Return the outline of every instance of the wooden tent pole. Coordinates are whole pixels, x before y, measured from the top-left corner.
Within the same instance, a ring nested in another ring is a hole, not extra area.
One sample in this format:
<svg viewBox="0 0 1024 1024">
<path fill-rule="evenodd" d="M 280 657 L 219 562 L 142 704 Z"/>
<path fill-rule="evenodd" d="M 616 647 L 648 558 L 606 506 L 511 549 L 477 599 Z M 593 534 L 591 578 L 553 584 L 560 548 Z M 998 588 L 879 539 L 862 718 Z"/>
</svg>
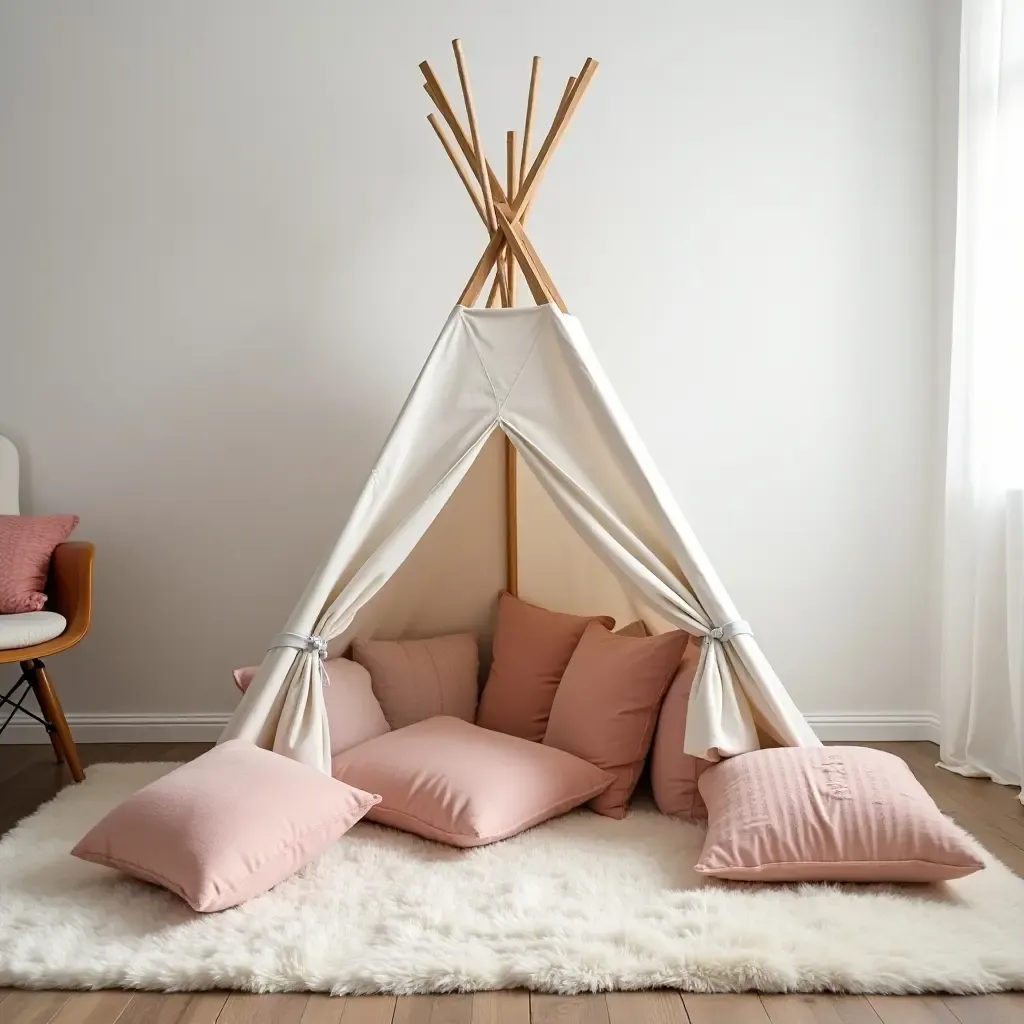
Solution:
<svg viewBox="0 0 1024 1024">
<path fill-rule="evenodd" d="M 454 39 L 452 45 L 467 115 L 474 156 L 474 165 L 483 193 L 483 203 L 488 222 L 489 229 L 494 232 L 497 225 L 494 211 L 491 184 L 481 142 L 473 97 L 460 39 Z M 496 278 L 501 295 L 502 305 L 508 306 L 507 286 L 503 274 L 499 274 Z"/>
<path fill-rule="evenodd" d="M 518 189 L 517 142 L 517 134 L 514 130 L 507 132 L 506 143 L 507 196 L 514 198 Z M 515 307 L 517 298 L 517 267 L 516 260 L 508 257 L 505 262 L 508 281 L 509 306 Z"/>
<path fill-rule="evenodd" d="M 525 120 L 523 133 L 522 148 L 519 169 L 518 180 L 525 178 L 527 171 L 533 121 L 535 109 L 537 91 L 539 83 L 541 60 L 540 56 L 534 56 L 532 62 Z M 509 200 L 514 199 L 514 195 L 510 195 Z"/>
<path fill-rule="evenodd" d="M 429 114 L 427 119 L 436 133 L 467 191 L 480 218 L 486 228 L 490 229 L 486 213 L 475 188 L 467 173 L 434 114 Z"/>
</svg>

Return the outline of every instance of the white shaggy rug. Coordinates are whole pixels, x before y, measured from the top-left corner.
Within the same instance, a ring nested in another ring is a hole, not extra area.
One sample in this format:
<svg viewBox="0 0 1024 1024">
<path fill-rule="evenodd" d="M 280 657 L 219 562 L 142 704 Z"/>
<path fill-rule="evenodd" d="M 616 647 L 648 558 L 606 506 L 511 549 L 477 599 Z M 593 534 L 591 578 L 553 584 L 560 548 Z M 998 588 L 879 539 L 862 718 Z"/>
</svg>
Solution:
<svg viewBox="0 0 1024 1024">
<path fill-rule="evenodd" d="M 315 863 L 268 894 L 239 908 L 204 917 L 165 891 L 70 857 L 69 849 L 113 805 L 173 766 L 140 764 L 95 766 L 82 786 L 70 786 L 0 842 L 0 987 L 295 990 L 411 993 L 522 987 L 554 992 L 670 987 L 694 991 L 988 992 L 1024 985 L 1024 883 L 990 856 L 985 871 L 947 886 L 901 889 L 811 886 L 775 887 L 702 882 L 693 871 L 704 831 L 644 809 L 619 822 L 583 810 L 533 829 L 518 838 L 473 851 L 460 851 L 369 824 L 360 824 Z"/>
</svg>

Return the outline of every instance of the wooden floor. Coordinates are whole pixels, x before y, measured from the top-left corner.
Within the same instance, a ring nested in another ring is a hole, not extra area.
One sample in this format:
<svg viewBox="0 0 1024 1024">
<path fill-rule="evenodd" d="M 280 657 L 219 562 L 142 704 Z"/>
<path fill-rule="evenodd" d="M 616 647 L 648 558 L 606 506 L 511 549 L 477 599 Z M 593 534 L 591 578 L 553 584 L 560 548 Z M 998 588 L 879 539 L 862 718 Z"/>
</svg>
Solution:
<svg viewBox="0 0 1024 1024">
<path fill-rule="evenodd" d="M 672 992 L 618 993 L 565 997 L 534 994 L 521 991 L 440 996 L 332 998 L 320 995 L 158 994 L 112 991 L 85 993 L 0 990 L 0 1024 L 222 1024 L 547 1024 L 1024 1024 L 1024 993 L 969 997 L 943 996 L 909 997 L 694 995 Z M 985 781 L 964 779 L 935 769 L 936 747 L 926 743 L 872 744 L 904 756 L 937 803 L 1020 875 L 1024 877 L 1024 811 L 1014 791 Z M 0 746 L 0 835 L 54 794 L 69 780 L 52 762 L 50 746 Z M 200 745 L 145 744 L 81 746 L 85 766 L 106 761 L 185 760 L 206 749 Z"/>
</svg>

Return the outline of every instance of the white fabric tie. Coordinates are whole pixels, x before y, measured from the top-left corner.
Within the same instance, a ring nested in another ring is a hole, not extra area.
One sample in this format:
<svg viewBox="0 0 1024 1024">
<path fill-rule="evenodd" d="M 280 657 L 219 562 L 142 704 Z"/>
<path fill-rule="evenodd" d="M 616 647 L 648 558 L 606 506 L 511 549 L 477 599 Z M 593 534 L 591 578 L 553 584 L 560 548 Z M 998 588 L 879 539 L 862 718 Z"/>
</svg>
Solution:
<svg viewBox="0 0 1024 1024">
<path fill-rule="evenodd" d="M 270 645 L 270 649 L 281 648 L 293 648 L 303 651 L 316 652 L 322 660 L 326 658 L 327 652 L 327 642 L 323 637 L 290 632 L 284 632 L 275 635 Z"/>
<path fill-rule="evenodd" d="M 709 644 L 714 639 L 723 643 L 730 640 L 739 635 L 753 635 L 749 624 L 744 620 L 733 620 L 710 630 L 708 634 L 703 637 L 703 644 Z"/>
</svg>

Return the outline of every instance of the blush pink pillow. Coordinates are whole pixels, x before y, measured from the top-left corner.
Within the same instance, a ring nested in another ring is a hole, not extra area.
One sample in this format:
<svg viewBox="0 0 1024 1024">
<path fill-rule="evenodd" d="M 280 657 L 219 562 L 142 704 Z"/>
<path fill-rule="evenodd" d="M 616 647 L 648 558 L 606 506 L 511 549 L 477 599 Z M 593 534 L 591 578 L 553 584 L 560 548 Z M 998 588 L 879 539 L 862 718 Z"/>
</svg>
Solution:
<svg viewBox="0 0 1024 1024">
<path fill-rule="evenodd" d="M 967 836 L 943 816 L 906 764 L 897 756 L 865 747 L 763 749 L 716 763 L 701 775 L 698 785 L 709 812 L 708 834 L 695 871 L 720 878 L 754 881 L 933 882 L 960 878 L 984 867 Z"/>
<path fill-rule="evenodd" d="M 0 614 L 40 611 L 44 608 L 47 598 L 45 590 L 51 556 L 56 547 L 67 540 L 80 519 L 73 515 L 43 516 L 22 516 L 0 515 Z"/>
<path fill-rule="evenodd" d="M 348 831 L 380 798 L 350 787 L 306 765 L 237 739 L 216 747 L 137 792 L 103 818 L 75 847 L 72 855 L 159 885 L 182 897 L 195 911 L 208 912 L 229 908 L 261 894 L 302 868 Z"/>
<path fill-rule="evenodd" d="M 448 717 L 436 717 L 395 731 L 349 750 L 332 760 L 334 777 L 359 788 L 369 787 L 381 796 L 381 802 L 369 812 L 368 819 L 457 847 L 474 847 L 505 839 L 580 805 L 607 788 L 613 776 L 570 754 Z"/>
<path fill-rule="evenodd" d="M 648 637 L 630 637 L 610 633 L 600 622 L 587 626 L 556 691 L 543 744 L 567 751 L 613 773 L 616 781 L 590 804 L 598 813 L 617 818 L 624 817 L 649 751 L 661 702 L 680 662 L 689 635 L 679 630 Z"/>
<path fill-rule="evenodd" d="M 689 820 L 706 819 L 707 812 L 698 790 L 697 781 L 704 770 L 711 766 L 711 762 L 686 754 L 683 749 L 690 693 L 702 651 L 702 643 L 697 639 L 691 637 L 678 668 L 666 694 L 660 710 L 650 754 L 650 773 L 652 790 L 656 806 L 663 813 Z"/>
<path fill-rule="evenodd" d="M 454 634 L 425 639 L 389 641 L 354 641 L 352 649 L 352 658 L 369 672 L 373 691 L 391 728 L 396 729 L 436 716 L 445 715 L 473 722 L 476 716 L 479 682 L 479 653 L 475 637 L 469 634 Z"/>
<path fill-rule="evenodd" d="M 346 658 L 334 658 L 323 661 L 325 684 L 322 689 L 329 730 L 332 755 L 388 732 L 390 728 L 380 704 L 372 691 L 370 675 L 365 668 Z M 234 669 L 232 675 L 239 689 L 244 693 L 258 670 L 258 666 Z"/>
<path fill-rule="evenodd" d="M 543 739 L 557 688 L 568 663 L 587 626 L 595 620 L 611 630 L 615 621 L 607 617 L 584 617 L 555 612 L 522 601 L 507 592 L 500 594 L 490 673 L 481 695 L 477 723 L 483 727 L 538 742 Z"/>
</svg>

